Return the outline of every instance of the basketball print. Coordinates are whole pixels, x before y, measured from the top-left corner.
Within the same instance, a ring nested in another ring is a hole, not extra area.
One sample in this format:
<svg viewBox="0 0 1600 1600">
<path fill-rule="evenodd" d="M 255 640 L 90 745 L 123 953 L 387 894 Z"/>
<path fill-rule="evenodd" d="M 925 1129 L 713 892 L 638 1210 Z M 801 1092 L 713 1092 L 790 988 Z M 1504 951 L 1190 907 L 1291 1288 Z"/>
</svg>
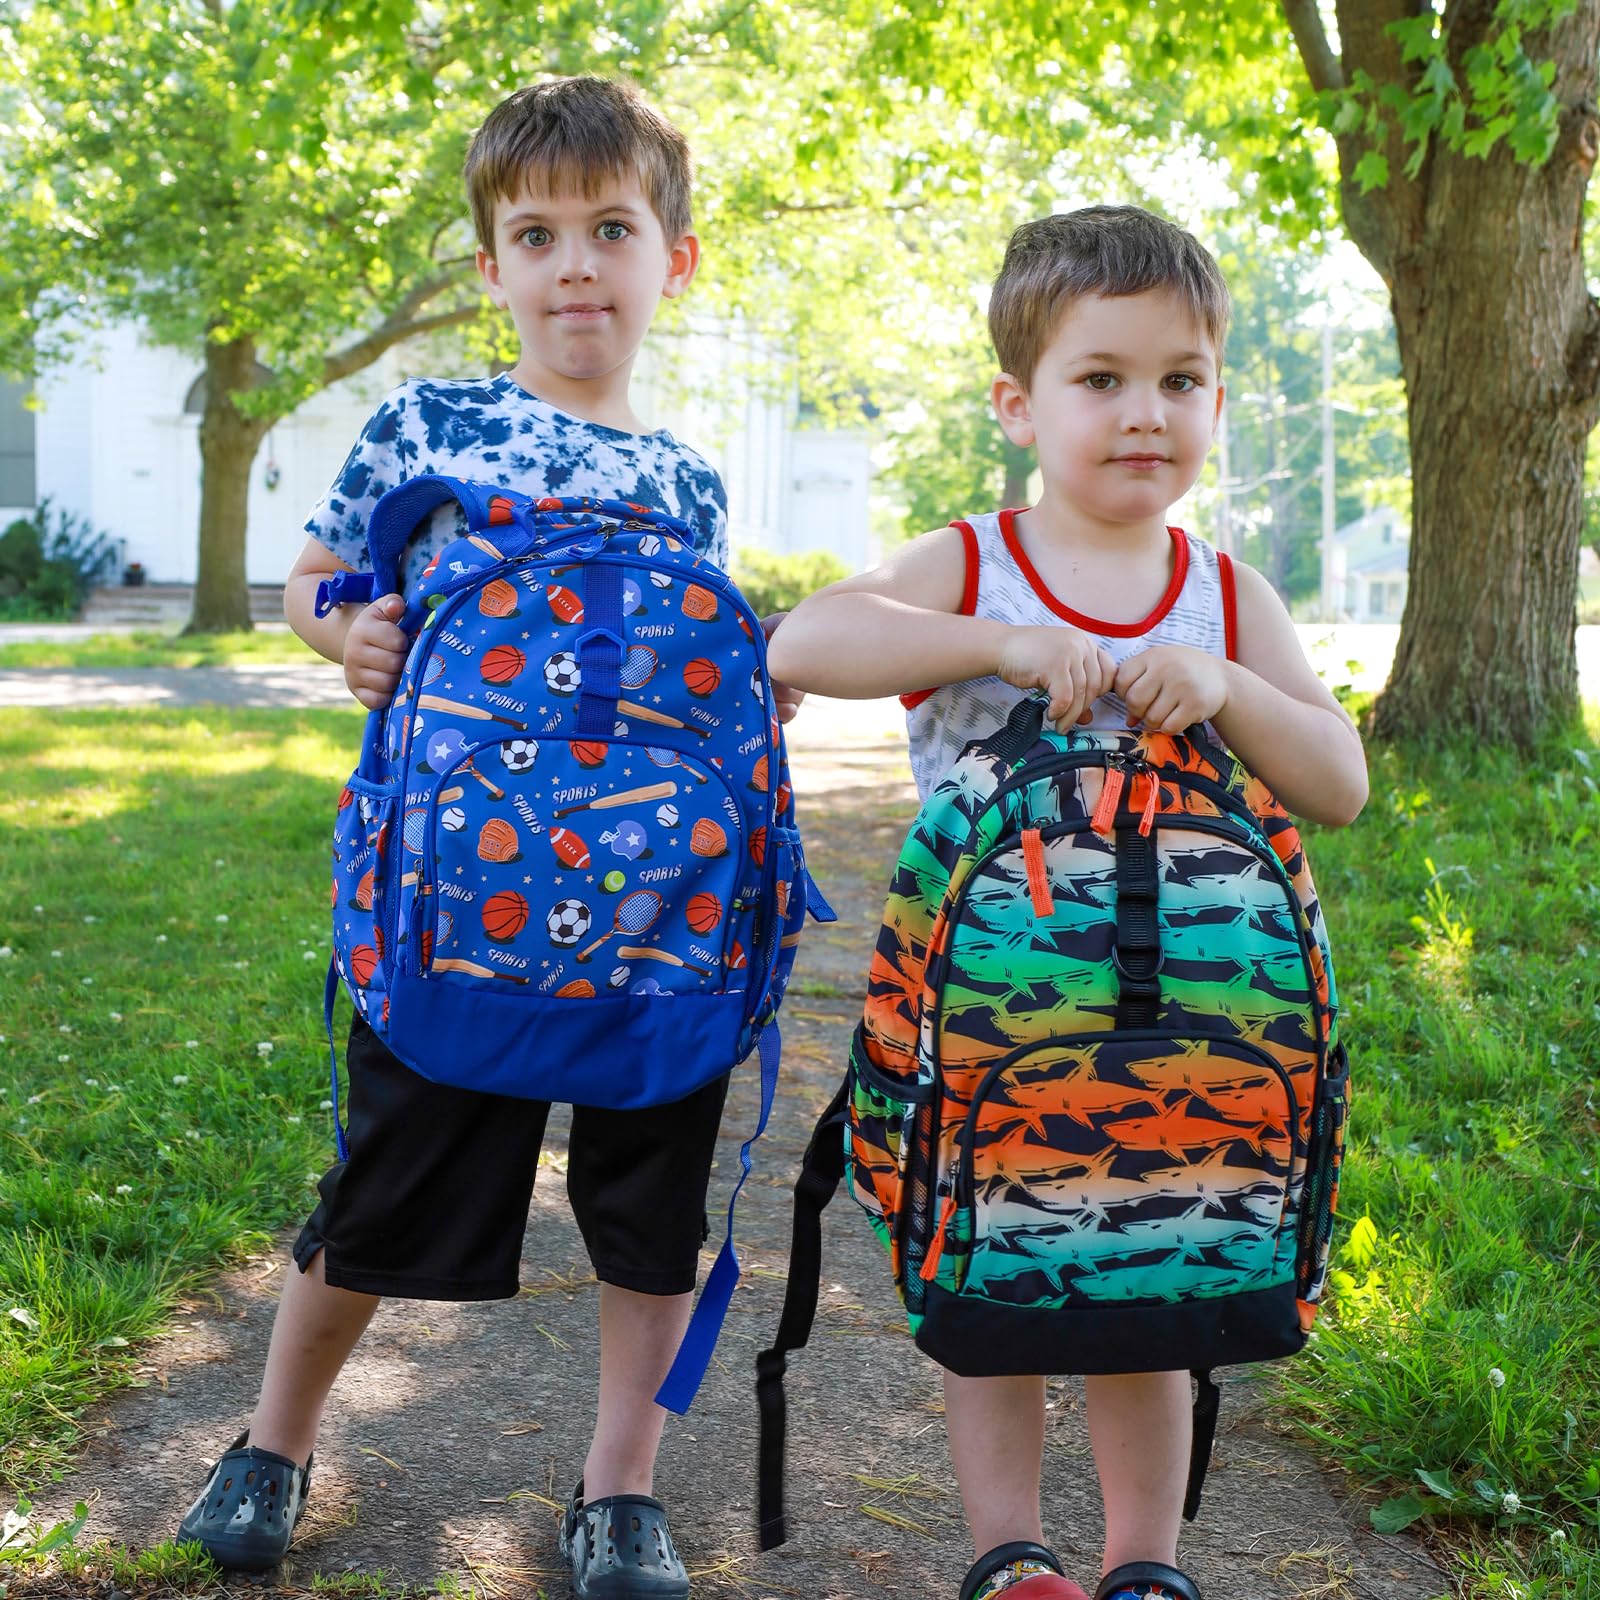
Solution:
<svg viewBox="0 0 1600 1600">
<path fill-rule="evenodd" d="M 521 855 L 515 830 L 509 822 L 499 818 L 492 818 L 483 824 L 478 836 L 477 855 L 484 861 L 496 863 L 509 863 L 520 859 Z"/>
<path fill-rule="evenodd" d="M 708 818 L 700 818 L 695 822 L 691 831 L 690 848 L 692 853 L 698 856 L 709 858 L 721 857 L 727 853 L 727 836 L 725 830 L 716 822 Z"/>
<path fill-rule="evenodd" d="M 366 944 L 358 944 L 351 953 L 350 964 L 352 981 L 360 988 L 369 988 L 378 964 L 378 957 L 374 948 Z"/>
<path fill-rule="evenodd" d="M 686 918 L 689 929 L 698 934 L 707 934 L 718 926 L 723 916 L 723 907 L 718 897 L 709 891 L 703 891 L 691 896 L 686 908 Z"/>
<path fill-rule="evenodd" d="M 479 596 L 478 605 L 481 615 L 493 618 L 511 618 L 519 615 L 517 604 L 517 592 L 512 584 L 502 579 L 496 579 L 485 585 Z"/>
<path fill-rule="evenodd" d="M 481 906 L 482 925 L 487 938 L 496 943 L 508 943 L 518 935 L 526 925 L 529 914 L 528 902 L 521 894 L 511 890 L 504 890 L 491 895 Z"/>
<path fill-rule="evenodd" d="M 715 594 L 702 586 L 690 584 L 685 589 L 681 604 L 682 613 L 691 619 L 701 621 L 714 621 L 718 614 L 717 600 Z"/>
<path fill-rule="evenodd" d="M 569 748 L 572 755 L 579 765 L 591 769 L 603 766 L 608 754 L 608 745 L 599 741 L 586 740 L 582 741 L 569 741 Z"/>
<path fill-rule="evenodd" d="M 767 840 L 767 829 L 763 826 L 758 826 L 752 832 L 749 844 L 750 857 L 757 866 L 764 866 Z"/>
<path fill-rule="evenodd" d="M 485 683 L 493 685 L 504 685 L 513 682 L 527 666 L 526 657 L 520 649 L 508 644 L 501 644 L 493 647 L 484 654 L 479 664 L 480 676 Z"/>
<path fill-rule="evenodd" d="M 704 698 L 714 693 L 721 684 L 721 670 L 715 663 L 705 658 L 694 658 L 683 667 L 684 683 L 689 692 L 699 698 Z"/>
</svg>

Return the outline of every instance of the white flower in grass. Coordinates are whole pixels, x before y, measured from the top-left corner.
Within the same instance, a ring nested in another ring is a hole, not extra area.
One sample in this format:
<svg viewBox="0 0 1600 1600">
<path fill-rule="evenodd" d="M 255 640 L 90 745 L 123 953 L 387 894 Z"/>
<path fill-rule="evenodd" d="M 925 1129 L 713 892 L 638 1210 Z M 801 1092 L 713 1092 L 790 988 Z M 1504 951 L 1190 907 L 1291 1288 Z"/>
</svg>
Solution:
<svg viewBox="0 0 1600 1600">
<path fill-rule="evenodd" d="M 109 1012 L 110 1020 L 120 1023 L 123 1019 L 123 1014 L 116 1011 Z"/>
<path fill-rule="evenodd" d="M 1504 1386 L 1506 1379 L 1504 1372 L 1497 1367 L 1491 1367 L 1486 1375 L 1491 1388 L 1499 1389 Z"/>
<path fill-rule="evenodd" d="M 309 949 L 303 952 L 303 960 L 312 961 L 318 959 L 317 952 Z"/>
<path fill-rule="evenodd" d="M 82 919 L 85 924 L 93 924 L 98 920 L 96 916 L 92 914 L 85 914 Z"/>
<path fill-rule="evenodd" d="M 68 1053 L 62 1053 L 57 1056 L 58 1063 L 64 1064 L 70 1062 L 72 1056 Z"/>
<path fill-rule="evenodd" d="M 50 952 L 51 958 L 61 958 L 63 954 L 63 951 L 56 949 Z"/>
<path fill-rule="evenodd" d="M 108 1092 L 123 1092 L 123 1086 L 115 1083 L 110 1083 L 106 1085 Z"/>
<path fill-rule="evenodd" d="M 104 1205 L 105 1203 L 103 1196 L 95 1192 L 90 1192 L 86 1195 L 86 1199 L 93 1204 Z"/>
<path fill-rule="evenodd" d="M 36 904 L 33 909 L 36 914 L 42 914 L 44 910 L 44 906 Z"/>
<path fill-rule="evenodd" d="M 1517 1513 L 1521 1508 L 1522 1502 L 1515 1491 L 1507 1491 L 1502 1495 L 1500 1506 L 1503 1513 L 1509 1515 Z"/>
<path fill-rule="evenodd" d="M 185 1048 L 190 1049 L 199 1048 L 199 1040 L 190 1039 L 185 1041 Z"/>
<path fill-rule="evenodd" d="M 333 1109 L 333 1101 L 325 1099 L 319 1102 L 319 1110 L 324 1111 L 329 1111 Z"/>
<path fill-rule="evenodd" d="M 85 976 L 80 979 L 80 983 L 84 986 L 92 986 L 96 980 L 91 976 Z"/>
<path fill-rule="evenodd" d="M 83 1081 L 84 1086 L 94 1088 L 99 1088 L 99 1080 L 96 1078 L 85 1078 Z"/>
<path fill-rule="evenodd" d="M 257 1055 L 263 1058 L 271 1055 L 274 1049 L 274 1043 L 271 1041 L 259 1041 L 256 1046 Z"/>
<path fill-rule="evenodd" d="M 300 1116 L 296 1115 L 290 1115 L 285 1119 L 289 1124 L 298 1125 L 303 1121 Z"/>
<path fill-rule="evenodd" d="M 190 1080 L 187 1074 L 175 1074 L 172 1078 L 172 1083 L 179 1086 L 188 1084 Z"/>
<path fill-rule="evenodd" d="M 58 1026 L 58 1032 L 65 1034 L 69 1034 L 73 1032 L 73 1027 L 69 1024 L 62 1024 Z"/>
<path fill-rule="evenodd" d="M 191 1129 L 186 1131 L 184 1136 L 186 1140 L 193 1141 L 199 1141 L 202 1136 L 198 1130 Z"/>
<path fill-rule="evenodd" d="M 133 1193 L 133 1186 L 126 1184 L 121 1184 L 116 1187 L 115 1193 L 118 1195 L 126 1195 Z"/>
<path fill-rule="evenodd" d="M 301 939 L 299 943 L 302 947 L 306 947 L 309 943 L 309 941 L 305 939 Z"/>
<path fill-rule="evenodd" d="M 156 935 L 155 942 L 161 943 L 168 942 L 168 937 L 165 933 Z"/>
<path fill-rule="evenodd" d="M 224 913 L 217 913 L 214 919 L 217 924 L 226 924 L 229 920 L 228 914 Z"/>
<path fill-rule="evenodd" d="M 31 1106 L 41 1103 L 45 1096 L 41 1093 L 28 1096 L 27 1104 Z"/>
<path fill-rule="evenodd" d="M 231 964 L 235 970 L 246 970 L 249 966 L 249 960 L 239 960 Z"/>
<path fill-rule="evenodd" d="M 224 859 L 219 858 L 214 860 L 214 867 L 219 868 L 225 867 L 226 863 Z"/>
<path fill-rule="evenodd" d="M 1550 1540 L 1555 1543 L 1562 1543 L 1566 1541 L 1567 1536 L 1564 1530 L 1559 1528 L 1551 1531 Z"/>
<path fill-rule="evenodd" d="M 0 945 L 0 959 L 11 958 L 14 953 L 12 949 L 9 945 Z"/>
</svg>

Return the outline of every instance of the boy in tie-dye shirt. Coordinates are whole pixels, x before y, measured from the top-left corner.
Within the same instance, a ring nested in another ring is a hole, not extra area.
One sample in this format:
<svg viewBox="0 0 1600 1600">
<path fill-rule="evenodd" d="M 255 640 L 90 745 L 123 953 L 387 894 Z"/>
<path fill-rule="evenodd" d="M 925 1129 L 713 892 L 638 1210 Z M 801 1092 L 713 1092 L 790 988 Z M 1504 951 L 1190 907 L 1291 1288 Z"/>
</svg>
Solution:
<svg viewBox="0 0 1600 1600">
<path fill-rule="evenodd" d="M 377 498 L 405 478 L 435 471 L 543 495 L 601 496 L 648 503 L 690 523 L 698 552 L 726 562 L 726 495 L 714 469 L 665 431 L 646 431 L 631 409 L 628 384 L 639 346 L 662 299 L 679 296 L 694 278 L 700 249 L 690 221 L 690 156 L 683 136 L 620 83 L 577 77 L 522 89 L 497 107 L 473 139 L 465 174 L 478 234 L 477 264 L 490 297 L 513 318 L 522 354 L 510 371 L 491 379 L 410 381 L 386 396 L 306 526 L 310 537 L 286 584 L 285 610 L 296 631 L 325 656 L 342 662 L 351 692 L 369 709 L 389 702 L 407 649 L 398 594 L 314 617 L 317 584 L 335 571 L 368 568 L 364 528 Z M 298 1238 L 249 1431 L 224 1456 L 179 1530 L 230 1568 L 268 1569 L 281 1559 L 309 1488 L 310 1458 L 325 1398 L 383 1295 L 463 1301 L 515 1296 L 527 1214 L 548 1105 L 440 1086 L 406 1069 L 356 1017 L 349 1042 L 350 1154 L 321 1180 L 321 1202 Z M 676 1104 L 633 1113 L 574 1108 L 566 1186 L 599 1282 L 600 1378 L 596 1430 L 561 1526 L 561 1545 L 581 1597 L 687 1596 L 690 1588 L 652 1482 L 665 1413 L 652 1401 L 686 1326 L 706 1224 L 704 1204 L 727 1078 Z M 412 578 L 457 531 L 454 506 L 423 525 L 406 550 L 402 576 Z M 798 698 L 779 689 L 780 713 L 787 721 Z"/>
</svg>

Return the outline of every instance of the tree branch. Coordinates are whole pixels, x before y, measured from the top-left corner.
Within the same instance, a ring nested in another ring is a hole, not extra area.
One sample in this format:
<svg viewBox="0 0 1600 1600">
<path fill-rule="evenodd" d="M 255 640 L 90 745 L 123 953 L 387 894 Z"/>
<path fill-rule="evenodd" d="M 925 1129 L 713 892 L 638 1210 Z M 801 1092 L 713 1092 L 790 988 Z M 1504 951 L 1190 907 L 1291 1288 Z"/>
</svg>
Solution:
<svg viewBox="0 0 1600 1600">
<path fill-rule="evenodd" d="M 327 386 L 368 366 L 392 346 L 406 339 L 450 327 L 464 325 L 477 320 L 484 314 L 483 306 L 478 304 L 411 320 L 400 320 L 393 315 L 371 333 L 329 356 L 324 364 L 323 383 Z"/>
<path fill-rule="evenodd" d="M 1339 90 L 1346 86 L 1342 65 L 1333 52 L 1315 0 L 1282 0 L 1282 7 L 1313 88 L 1320 92 Z"/>
</svg>

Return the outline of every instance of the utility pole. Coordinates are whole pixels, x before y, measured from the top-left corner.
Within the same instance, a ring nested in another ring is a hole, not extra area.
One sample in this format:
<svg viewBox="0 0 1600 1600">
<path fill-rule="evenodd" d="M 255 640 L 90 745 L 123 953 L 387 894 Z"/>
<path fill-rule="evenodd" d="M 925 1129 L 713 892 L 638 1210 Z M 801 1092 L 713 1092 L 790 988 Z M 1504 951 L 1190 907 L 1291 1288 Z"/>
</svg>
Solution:
<svg viewBox="0 0 1600 1600">
<path fill-rule="evenodd" d="M 1321 487 L 1322 493 L 1322 520 L 1320 581 L 1322 621 L 1337 621 L 1339 612 L 1334 573 L 1335 492 L 1334 419 L 1332 396 L 1333 374 L 1333 328 L 1331 307 L 1326 307 L 1322 329 L 1322 385 L 1321 408 L 1322 446 Z"/>
</svg>

